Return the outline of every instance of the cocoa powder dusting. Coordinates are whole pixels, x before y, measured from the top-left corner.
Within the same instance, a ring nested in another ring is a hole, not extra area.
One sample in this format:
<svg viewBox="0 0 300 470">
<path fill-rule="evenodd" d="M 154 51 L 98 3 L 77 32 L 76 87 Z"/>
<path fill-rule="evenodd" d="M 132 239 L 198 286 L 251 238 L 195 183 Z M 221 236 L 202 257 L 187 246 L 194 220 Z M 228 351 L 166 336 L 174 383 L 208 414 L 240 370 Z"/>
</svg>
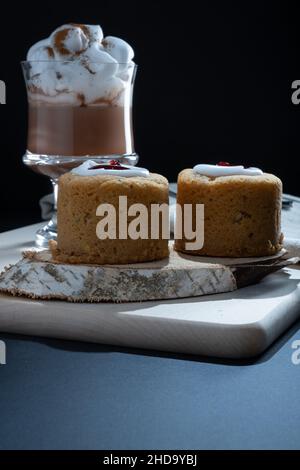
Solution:
<svg viewBox="0 0 300 470">
<path fill-rule="evenodd" d="M 69 55 L 69 51 L 68 49 L 64 47 L 64 42 L 70 30 L 70 28 L 66 28 L 57 32 L 55 35 L 54 41 L 54 45 L 58 52 L 63 55 Z"/>
<path fill-rule="evenodd" d="M 54 58 L 54 52 L 52 48 L 53 47 L 47 46 L 46 49 L 49 57 Z"/>
</svg>

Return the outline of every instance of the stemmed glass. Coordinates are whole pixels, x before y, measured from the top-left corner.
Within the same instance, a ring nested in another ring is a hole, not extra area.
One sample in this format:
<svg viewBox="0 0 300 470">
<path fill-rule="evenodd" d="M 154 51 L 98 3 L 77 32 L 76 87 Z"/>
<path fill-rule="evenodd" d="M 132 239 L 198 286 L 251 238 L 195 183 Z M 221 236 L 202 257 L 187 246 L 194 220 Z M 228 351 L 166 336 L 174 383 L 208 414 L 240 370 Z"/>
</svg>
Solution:
<svg viewBox="0 0 300 470">
<path fill-rule="evenodd" d="M 48 247 L 48 241 L 57 237 L 56 210 L 58 187 L 57 183 L 59 176 L 79 165 L 88 158 L 98 163 L 104 163 L 113 159 L 126 164 L 135 165 L 138 161 L 138 156 L 135 152 L 132 127 L 132 100 L 134 83 L 137 65 L 133 64 L 122 68 L 126 69 L 122 77 L 122 87 L 115 100 L 101 97 L 101 90 L 105 90 L 105 86 L 113 86 L 107 79 L 109 68 L 113 64 L 101 64 L 105 70 L 102 84 L 101 72 L 99 76 L 99 97 L 92 102 L 86 104 L 83 97 L 80 93 L 68 92 L 64 90 L 53 94 L 53 89 L 49 90 L 49 94 L 36 86 L 37 80 L 33 81 L 32 69 L 39 65 L 41 69 L 48 70 L 45 61 L 36 62 L 24 61 L 22 65 L 26 85 L 28 102 L 28 126 L 27 149 L 23 158 L 24 163 L 38 173 L 49 177 L 53 186 L 54 202 L 54 213 L 52 219 L 36 233 L 36 245 L 40 247 Z M 74 62 L 58 62 L 60 71 L 66 64 L 69 73 L 79 73 Z M 54 73 L 52 60 L 49 69 L 49 75 Z M 85 83 L 86 89 L 89 92 L 89 83 Z M 54 78 L 50 75 L 49 81 Z"/>
</svg>

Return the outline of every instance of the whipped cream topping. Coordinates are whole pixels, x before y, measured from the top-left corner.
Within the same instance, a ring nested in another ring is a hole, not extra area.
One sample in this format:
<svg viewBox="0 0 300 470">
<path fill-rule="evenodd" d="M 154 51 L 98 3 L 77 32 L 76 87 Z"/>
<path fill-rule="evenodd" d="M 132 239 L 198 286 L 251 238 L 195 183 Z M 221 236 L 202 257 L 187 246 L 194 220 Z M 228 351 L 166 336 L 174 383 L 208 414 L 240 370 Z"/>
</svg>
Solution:
<svg viewBox="0 0 300 470">
<path fill-rule="evenodd" d="M 105 166 L 105 164 L 99 165 L 95 162 L 91 160 L 88 160 L 79 166 L 71 170 L 71 173 L 81 176 L 111 175 L 121 177 L 149 177 L 149 172 L 147 169 L 139 167 L 121 164 L 121 168 L 118 169 L 117 165 L 113 169 L 108 163 L 107 168 L 99 168 L 91 169 L 94 167 L 101 166 Z"/>
<path fill-rule="evenodd" d="M 244 176 L 242 175 L 249 176 L 258 176 L 263 174 L 263 171 L 261 169 L 254 167 L 245 168 L 244 166 L 240 165 L 241 166 L 219 165 L 203 164 L 199 164 L 193 167 L 193 173 L 198 174 L 205 176 L 212 177 L 230 176 L 239 175 Z"/>
<path fill-rule="evenodd" d="M 109 103 L 116 104 L 122 104 L 123 92 L 130 80 L 134 70 L 134 52 L 130 45 L 122 39 L 111 36 L 103 37 L 103 31 L 99 25 L 66 24 L 56 29 L 49 37 L 33 45 L 27 53 L 27 59 L 30 63 L 29 91 L 32 99 L 80 104 L 105 104 Z"/>
</svg>

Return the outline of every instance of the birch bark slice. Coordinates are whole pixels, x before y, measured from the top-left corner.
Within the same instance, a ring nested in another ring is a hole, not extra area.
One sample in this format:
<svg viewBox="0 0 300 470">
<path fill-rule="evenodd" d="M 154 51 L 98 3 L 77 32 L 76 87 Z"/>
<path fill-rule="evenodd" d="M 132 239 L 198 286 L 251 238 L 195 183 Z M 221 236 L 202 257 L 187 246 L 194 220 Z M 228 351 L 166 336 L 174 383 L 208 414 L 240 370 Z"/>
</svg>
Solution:
<svg viewBox="0 0 300 470">
<path fill-rule="evenodd" d="M 234 291 L 238 288 L 256 282 L 267 274 L 291 263 L 280 259 L 284 253 L 275 257 L 253 261 L 251 265 L 241 265 L 236 261 L 235 265 L 230 262 L 226 265 L 215 262 L 211 258 L 207 259 L 185 255 L 176 252 L 171 249 L 169 259 L 154 262 L 129 265 L 107 265 L 103 266 L 87 265 L 72 265 L 55 263 L 52 259 L 49 251 L 38 252 L 34 251 L 25 252 L 22 259 L 17 263 L 7 268 L 0 276 L 0 291 L 40 299 L 60 299 L 75 302 L 126 302 L 171 299 L 200 296 Z"/>
</svg>

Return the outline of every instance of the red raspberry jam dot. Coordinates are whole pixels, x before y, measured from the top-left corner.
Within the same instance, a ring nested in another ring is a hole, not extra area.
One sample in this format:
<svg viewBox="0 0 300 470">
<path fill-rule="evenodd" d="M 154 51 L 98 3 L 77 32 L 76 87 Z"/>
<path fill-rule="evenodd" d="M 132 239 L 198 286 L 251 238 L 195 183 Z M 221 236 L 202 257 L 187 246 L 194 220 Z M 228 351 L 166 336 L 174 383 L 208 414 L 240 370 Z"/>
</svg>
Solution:
<svg viewBox="0 0 300 470">
<path fill-rule="evenodd" d="M 226 162 L 222 161 L 218 163 L 217 166 L 230 166 L 232 165 L 228 162 Z"/>
<path fill-rule="evenodd" d="M 113 166 L 121 166 L 120 162 L 114 159 L 113 159 L 111 160 L 110 160 L 109 164 Z"/>
<path fill-rule="evenodd" d="M 124 170 L 128 169 L 128 168 L 121 165 L 119 161 L 115 160 L 110 160 L 109 163 L 107 163 L 99 164 L 89 168 L 89 170 L 103 169 L 108 170 Z"/>
</svg>

